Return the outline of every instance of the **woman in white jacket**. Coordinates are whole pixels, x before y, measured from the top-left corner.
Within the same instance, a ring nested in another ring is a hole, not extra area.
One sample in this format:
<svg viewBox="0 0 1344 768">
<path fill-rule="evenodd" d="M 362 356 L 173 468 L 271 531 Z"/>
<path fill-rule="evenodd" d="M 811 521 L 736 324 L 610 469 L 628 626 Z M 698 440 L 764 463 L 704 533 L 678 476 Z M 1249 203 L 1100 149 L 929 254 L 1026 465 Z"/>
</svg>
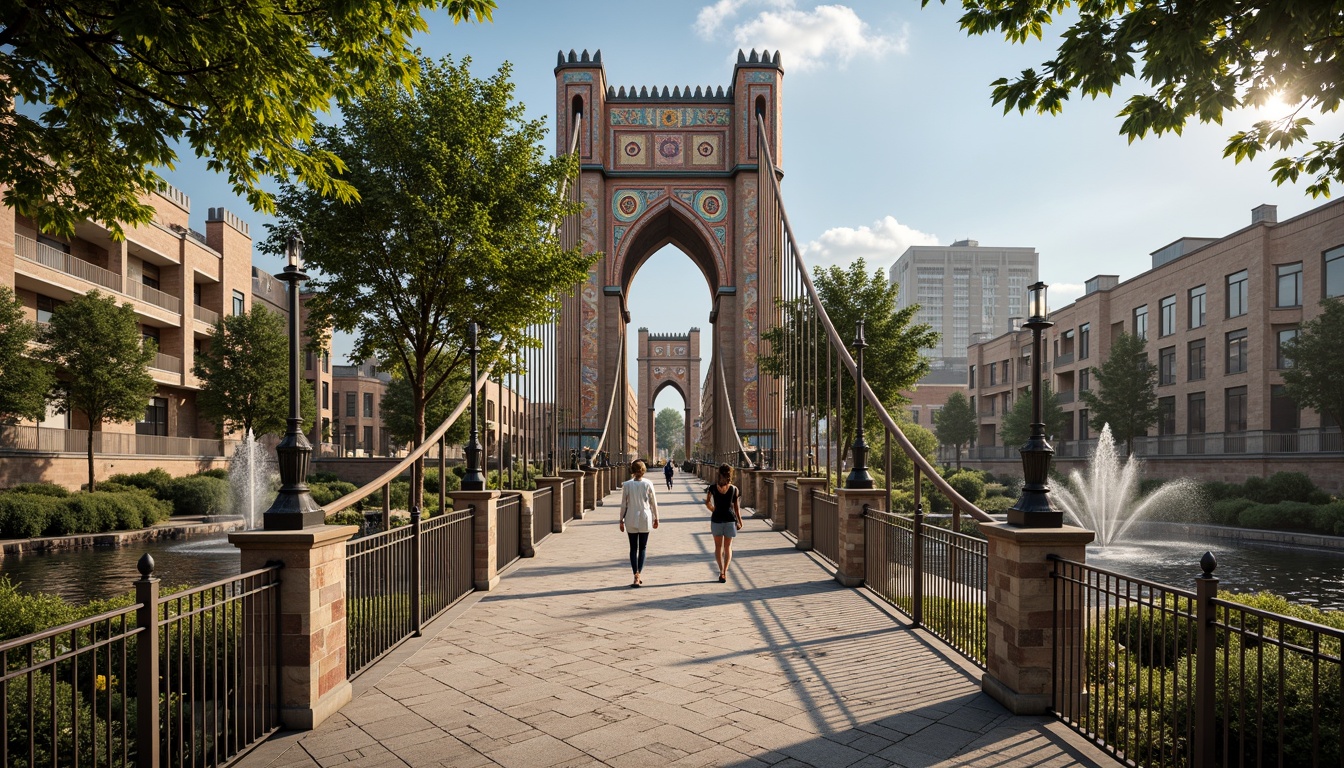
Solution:
<svg viewBox="0 0 1344 768">
<path fill-rule="evenodd" d="M 641 572 L 644 564 L 646 548 L 650 531 L 659 527 L 655 490 L 653 483 L 643 478 L 647 468 L 643 460 L 637 460 L 631 464 L 632 479 L 623 483 L 620 519 L 620 529 L 628 534 L 630 545 L 630 561 L 634 577 L 631 587 L 642 587 Z"/>
</svg>

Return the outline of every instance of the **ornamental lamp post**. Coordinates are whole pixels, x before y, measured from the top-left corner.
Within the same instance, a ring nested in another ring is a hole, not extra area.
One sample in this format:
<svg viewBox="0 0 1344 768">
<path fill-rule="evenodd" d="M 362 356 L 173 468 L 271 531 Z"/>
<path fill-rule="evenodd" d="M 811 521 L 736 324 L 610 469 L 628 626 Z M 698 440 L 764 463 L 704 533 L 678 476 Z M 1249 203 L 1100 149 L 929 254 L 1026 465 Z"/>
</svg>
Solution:
<svg viewBox="0 0 1344 768">
<path fill-rule="evenodd" d="M 263 516 L 263 530 L 294 530 L 323 525 L 325 516 L 322 509 L 313 498 L 306 483 L 312 447 L 302 430 L 299 347 L 300 343 L 300 314 L 299 283 L 309 279 L 301 270 L 303 239 L 297 230 L 290 234 L 286 246 L 287 265 L 278 278 L 288 284 L 289 304 L 288 330 L 289 340 L 289 382 L 290 408 L 286 433 L 276 449 L 282 485 L 275 500 Z"/>
<path fill-rule="evenodd" d="M 1063 526 L 1063 512 L 1052 509 L 1049 498 L 1048 474 L 1054 450 L 1047 440 L 1042 413 L 1042 332 L 1054 324 L 1048 320 L 1047 287 L 1042 281 L 1028 287 L 1028 305 L 1029 317 L 1025 325 L 1033 333 L 1031 390 L 1033 419 L 1029 438 L 1021 448 L 1024 482 L 1023 491 L 1018 501 L 1007 513 L 1007 522 L 1016 526 L 1030 528 L 1058 528 Z"/>
<path fill-rule="evenodd" d="M 481 468 L 481 455 L 483 449 L 479 439 L 477 391 L 479 346 L 478 341 L 479 328 L 475 320 L 467 324 L 467 351 L 469 356 L 470 378 L 470 401 L 471 421 L 469 441 L 464 450 L 466 461 L 466 470 L 461 482 L 461 489 L 467 491 L 485 491 L 486 479 Z"/>
<path fill-rule="evenodd" d="M 863 331 L 864 321 L 861 317 L 856 323 L 856 336 L 854 342 L 856 353 L 856 434 L 852 449 L 852 467 L 845 483 L 845 489 L 875 489 L 875 482 L 868 470 L 866 463 L 868 451 L 864 434 L 865 405 L 863 396 L 864 376 L 864 350 L 867 346 Z"/>
</svg>

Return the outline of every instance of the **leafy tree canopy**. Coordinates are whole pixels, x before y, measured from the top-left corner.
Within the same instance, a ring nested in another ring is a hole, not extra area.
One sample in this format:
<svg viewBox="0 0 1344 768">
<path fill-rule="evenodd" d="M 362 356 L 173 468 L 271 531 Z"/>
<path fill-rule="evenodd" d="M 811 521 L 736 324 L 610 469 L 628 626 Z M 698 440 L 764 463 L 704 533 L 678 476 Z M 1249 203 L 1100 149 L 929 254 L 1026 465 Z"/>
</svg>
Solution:
<svg viewBox="0 0 1344 768">
<path fill-rule="evenodd" d="M 935 434 L 941 444 L 954 446 L 957 452 L 957 467 L 961 467 L 961 447 L 975 440 L 978 434 L 978 417 L 971 407 L 969 400 L 963 392 L 953 392 L 942 407 L 934 414 Z"/>
<path fill-rule="evenodd" d="M 264 177 L 291 178 L 343 200 L 355 199 L 358 192 L 339 176 L 341 159 L 310 144 L 318 112 L 347 105 L 366 90 L 388 81 L 410 86 L 416 79 L 416 58 L 410 47 L 411 35 L 428 30 L 421 12 L 444 7 L 454 21 L 491 19 L 496 0 L 370 0 L 354 3 L 317 0 L 297 5 L 277 0 L 183 3 L 155 0 L 132 2 L 51 3 L 38 0 L 8 0 L 0 12 L 0 179 L 6 204 L 35 219 L 41 229 L 69 235 L 82 218 L 108 222 L 119 235 L 121 223 L 146 223 L 153 212 L 142 196 L 163 184 L 155 168 L 173 168 L 178 142 L 187 144 L 259 211 L 274 212 L 274 199 L 261 185 Z"/>
<path fill-rule="evenodd" d="M 666 451 L 670 454 L 677 448 L 684 448 L 684 417 L 682 413 L 672 408 L 664 408 L 655 415 L 655 424 L 656 446 L 659 450 Z"/>
<path fill-rule="evenodd" d="M 1112 344 L 1106 361 L 1099 367 L 1091 367 L 1094 387 L 1081 393 L 1081 399 L 1089 405 L 1089 425 L 1099 433 L 1104 425 L 1109 423 L 1114 439 L 1125 442 L 1128 450 L 1132 452 L 1133 437 L 1144 435 L 1159 417 L 1156 391 L 1157 367 L 1148 361 L 1145 339 L 1122 332 Z"/>
<path fill-rule="evenodd" d="M 0 285 L 0 421 L 19 419 L 40 420 L 45 413 L 45 399 L 54 382 L 48 367 L 29 353 L 28 344 L 37 338 L 36 326 L 24 317 L 22 304 L 8 287 Z"/>
<path fill-rule="evenodd" d="M 44 346 L 40 357 L 54 368 L 59 377 L 54 390 L 54 402 L 62 412 L 79 411 L 87 417 L 90 426 L 87 450 L 89 491 L 95 490 L 93 434 L 99 431 L 104 423 L 132 421 L 142 416 L 157 387 L 147 369 L 158 350 L 153 342 L 142 340 L 135 310 L 129 303 L 118 306 L 115 298 L 96 291 L 75 297 L 57 308 L 39 337 Z"/>
<path fill-rule="evenodd" d="M 560 246 L 552 225 L 580 208 L 559 194 L 563 182 L 577 171 L 576 157 L 544 157 L 545 122 L 525 120 L 524 106 L 514 101 L 508 63 L 487 80 L 472 77 L 468 59 L 457 65 L 449 57 L 441 62 L 421 60 L 419 82 L 413 93 L 396 81 L 374 85 L 343 111 L 343 124 L 318 127 L 312 149 L 337 157 L 345 169 L 339 177 L 360 191 L 360 201 L 331 199 L 319 188 L 290 181 L 282 183 L 278 203 L 280 223 L 272 227 L 264 250 L 282 254 L 289 231 L 296 228 L 306 237 L 305 260 L 321 274 L 311 285 L 316 294 L 309 303 L 310 335 L 319 339 L 330 327 L 355 334 L 352 359 L 376 358 L 411 387 L 415 443 L 426 435 L 425 409 L 466 361 L 465 331 L 469 321 L 481 322 L 484 361 L 501 360 L 501 352 L 537 345 L 527 328 L 555 316 L 560 292 L 583 281 L 593 258 Z"/>
<path fill-rule="evenodd" d="M 412 388 L 404 378 L 393 376 L 381 401 L 381 415 L 384 426 L 396 442 L 405 443 L 414 441 L 415 429 L 415 417 Z M 425 424 L 440 425 L 468 394 L 468 375 L 465 368 L 459 368 L 446 386 L 426 403 Z M 458 419 L 446 433 L 448 445 L 464 445 L 469 437 L 470 421 L 469 416 Z"/>
<path fill-rule="evenodd" d="M 1278 100 L 1288 105 L 1283 113 L 1230 136 L 1223 154 L 1239 162 L 1267 150 L 1289 153 L 1272 163 L 1272 177 L 1281 184 L 1307 173 L 1315 178 L 1306 190 L 1314 196 L 1329 194 L 1332 182 L 1344 180 L 1344 136 L 1319 138 L 1298 154 L 1293 149 L 1308 141 L 1312 120 L 1303 113 L 1334 113 L 1344 91 L 1338 63 L 1344 57 L 1343 4 L 1337 0 L 1323 2 L 1204 0 L 1182 3 L 1148 0 L 1123 3 L 1062 0 L 962 0 L 961 28 L 974 35 L 1001 33 L 1013 44 L 1042 38 L 1045 28 L 1067 12 L 1074 21 L 1064 30 L 1054 57 L 1036 68 L 993 81 L 993 101 L 1007 110 L 1057 114 L 1072 95 L 1107 96 L 1128 80 L 1141 80 L 1143 92 L 1130 96 L 1118 115 L 1123 119 L 1119 132 L 1132 142 L 1149 134 L 1180 133 L 1190 120 L 1220 123 L 1228 111 Z"/>
<path fill-rule="evenodd" d="M 1299 404 L 1314 409 L 1330 418 L 1338 425 L 1344 425 L 1344 354 L 1340 353 L 1339 340 L 1344 337 L 1344 299 L 1325 299 L 1321 304 L 1322 314 L 1303 323 L 1298 337 L 1284 344 L 1283 353 L 1292 363 L 1292 367 L 1282 372 L 1288 395 Z"/>
<path fill-rule="evenodd" d="M 212 330 L 208 347 L 195 355 L 194 373 L 202 380 L 202 389 L 198 396 L 198 407 L 202 416 L 223 426 L 225 431 L 251 432 L 255 435 L 285 433 L 290 410 L 288 340 L 283 317 L 255 303 L 251 310 L 244 314 L 223 317 Z M 316 411 L 315 396 L 311 386 L 304 384 L 301 388 L 301 412 L 304 417 L 304 432 L 311 430 Z"/>
<path fill-rule="evenodd" d="M 1000 433 L 1002 444 L 1006 446 L 1019 446 L 1025 443 L 1030 435 L 1030 427 L 1032 423 L 1033 396 L 1029 393 L 1018 397 L 1003 418 Z M 1063 410 L 1049 384 L 1044 383 L 1042 393 L 1042 419 L 1047 437 L 1061 434 L 1067 425 L 1069 416 Z"/>
</svg>

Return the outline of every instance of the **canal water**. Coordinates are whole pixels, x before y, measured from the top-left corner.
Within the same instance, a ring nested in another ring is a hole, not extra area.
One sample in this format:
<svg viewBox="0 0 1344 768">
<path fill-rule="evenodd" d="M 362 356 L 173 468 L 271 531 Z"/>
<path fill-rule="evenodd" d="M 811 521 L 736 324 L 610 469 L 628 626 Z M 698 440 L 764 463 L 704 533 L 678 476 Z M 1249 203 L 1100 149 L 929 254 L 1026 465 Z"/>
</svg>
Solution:
<svg viewBox="0 0 1344 768">
<path fill-rule="evenodd" d="M 1221 589 L 1237 592 L 1271 591 L 1295 601 L 1327 609 L 1344 610 L 1344 551 L 1284 547 L 1231 541 L 1222 539 L 1173 535 L 1135 545 L 1118 545 L 1107 548 L 1088 548 L 1088 564 L 1191 591 L 1200 572 L 1199 559 L 1205 551 L 1213 551 L 1217 559 Z M 156 561 L 156 575 L 167 585 L 199 585 L 238 574 L 240 566 L 239 554 L 222 533 L 193 539 L 143 542 L 120 548 L 98 548 L 0 558 L 0 573 L 21 584 L 21 591 L 55 593 L 77 603 L 129 592 L 138 576 L 137 561 L 148 551 Z"/>
</svg>

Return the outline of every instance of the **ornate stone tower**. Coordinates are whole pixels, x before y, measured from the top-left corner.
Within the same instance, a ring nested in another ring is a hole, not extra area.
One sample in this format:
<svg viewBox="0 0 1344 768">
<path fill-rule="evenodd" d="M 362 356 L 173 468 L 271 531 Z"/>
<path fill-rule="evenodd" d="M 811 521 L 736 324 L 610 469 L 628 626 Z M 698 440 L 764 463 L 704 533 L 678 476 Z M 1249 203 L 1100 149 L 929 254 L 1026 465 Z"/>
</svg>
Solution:
<svg viewBox="0 0 1344 768">
<path fill-rule="evenodd" d="M 780 163 L 781 69 L 779 54 L 740 53 L 729 86 L 609 86 L 601 54 L 560 54 L 555 70 L 557 101 L 557 152 L 569 152 L 577 115 L 581 176 L 575 192 L 584 207 L 577 225 L 565 228 L 566 247 L 580 242 L 586 252 L 603 254 L 576 295 L 567 299 L 560 333 L 562 376 L 566 365 L 580 393 L 571 404 L 574 423 L 585 444 L 594 444 L 606 425 L 611 395 L 625 385 L 622 352 L 629 315 L 626 298 L 635 273 L 654 252 L 670 243 L 685 253 L 703 274 L 712 304 L 713 343 L 710 379 L 721 369 L 723 378 L 712 391 L 726 393 L 738 432 L 760 445 L 771 442 L 762 425 L 779 423 L 762 415 L 762 407 L 779 407 L 769 395 L 774 383 L 759 377 L 757 364 L 764 319 L 771 317 L 779 282 L 775 238 L 760 238 L 758 124 L 762 122 L 776 163 Z M 713 445 L 731 451 L 732 421 L 715 418 Z M 640 450 L 653 442 L 640 424 Z M 686 389 L 693 391 L 700 385 L 692 378 Z"/>
<path fill-rule="evenodd" d="M 686 334 L 650 334 L 646 327 L 638 330 L 638 412 L 640 416 L 638 454 L 644 457 L 655 457 L 655 402 L 662 389 L 671 386 L 680 393 L 685 404 L 683 446 L 686 456 L 692 456 L 692 443 L 695 423 L 700 417 L 701 375 L 700 359 L 700 329 L 694 327 Z"/>
</svg>

